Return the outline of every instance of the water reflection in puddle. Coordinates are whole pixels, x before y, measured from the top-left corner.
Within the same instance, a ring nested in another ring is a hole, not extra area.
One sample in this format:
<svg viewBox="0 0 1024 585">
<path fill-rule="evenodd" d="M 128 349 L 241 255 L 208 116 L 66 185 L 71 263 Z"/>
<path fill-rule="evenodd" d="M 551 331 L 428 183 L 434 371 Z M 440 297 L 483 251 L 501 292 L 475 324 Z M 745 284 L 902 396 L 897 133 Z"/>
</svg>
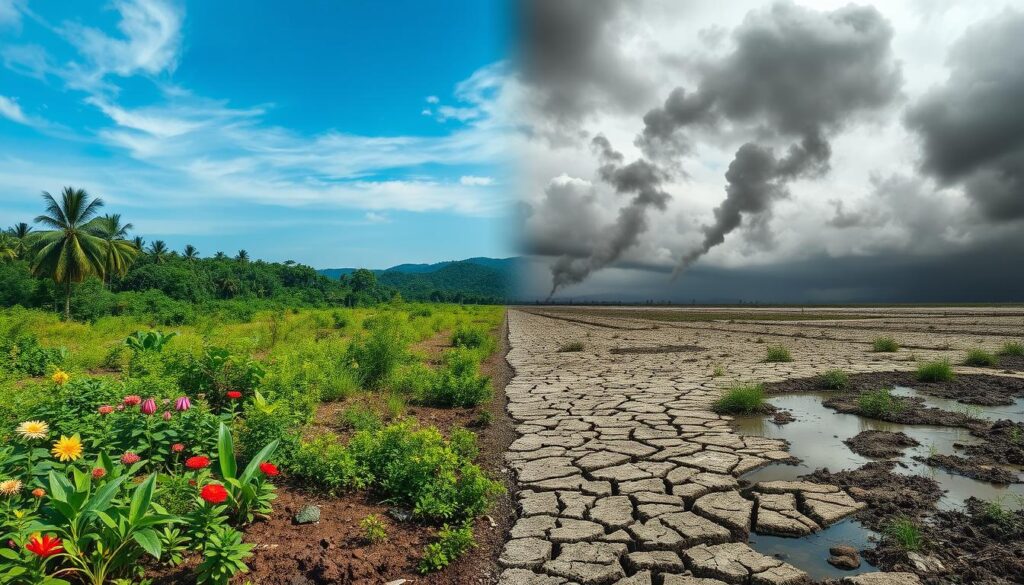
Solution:
<svg viewBox="0 0 1024 585">
<path fill-rule="evenodd" d="M 877 570 L 863 559 L 859 568 L 852 570 L 838 569 L 827 562 L 830 547 L 841 545 L 854 546 L 858 551 L 873 548 L 872 540 L 877 538 L 875 533 L 853 520 L 849 519 L 838 523 L 824 530 L 802 538 L 791 538 L 752 534 L 748 537 L 750 546 L 763 554 L 781 559 L 807 572 L 812 579 L 838 578 Z"/>
<path fill-rule="evenodd" d="M 740 434 L 787 440 L 790 444 L 789 452 L 802 461 L 797 465 L 774 464 L 744 475 L 742 479 L 750 481 L 791 480 L 820 468 L 827 468 L 833 472 L 857 468 L 872 460 L 853 453 L 842 441 L 866 430 L 902 432 L 920 443 L 918 447 L 905 449 L 894 469 L 896 473 L 922 475 L 933 478 L 946 493 L 937 505 L 945 510 L 960 507 L 969 495 L 983 500 L 1002 501 L 1005 506 L 1012 509 L 1020 508 L 1023 504 L 1017 496 L 1024 496 L 1024 484 L 998 486 L 936 469 L 915 461 L 914 456 L 926 457 L 932 452 L 940 454 L 956 454 L 954 443 L 967 444 L 982 442 L 963 428 L 922 425 L 907 425 L 862 418 L 856 415 L 839 413 L 822 405 L 821 400 L 828 395 L 823 393 L 780 395 L 769 400 L 774 406 L 792 411 L 797 420 L 785 425 L 776 425 L 763 416 L 737 417 L 735 423 Z"/>
<path fill-rule="evenodd" d="M 1009 405 L 989 406 L 969 405 L 961 403 L 955 400 L 931 396 L 911 388 L 897 386 L 891 390 L 891 394 L 897 396 L 919 398 L 923 399 L 925 406 L 938 408 L 944 410 L 964 413 L 975 418 L 992 421 L 1006 419 L 1016 422 L 1024 422 L 1024 397 L 1014 398 L 1013 404 Z"/>
</svg>

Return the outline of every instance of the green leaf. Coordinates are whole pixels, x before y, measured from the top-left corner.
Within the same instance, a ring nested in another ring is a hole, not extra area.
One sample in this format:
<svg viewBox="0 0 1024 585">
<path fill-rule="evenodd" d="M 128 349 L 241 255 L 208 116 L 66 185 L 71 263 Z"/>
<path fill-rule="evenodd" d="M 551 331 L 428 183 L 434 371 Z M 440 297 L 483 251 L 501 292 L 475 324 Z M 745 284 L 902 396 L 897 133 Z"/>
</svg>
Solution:
<svg viewBox="0 0 1024 585">
<path fill-rule="evenodd" d="M 67 494 L 70 484 L 66 478 L 58 475 L 51 470 L 49 474 L 50 496 L 52 500 L 59 502 L 66 503 L 67 501 Z"/>
<path fill-rule="evenodd" d="M 130 524 L 135 525 L 148 511 L 155 487 L 156 474 L 152 474 L 137 487 L 133 495 L 128 518 Z"/>
<path fill-rule="evenodd" d="M 258 469 L 259 464 L 267 460 L 275 451 L 279 444 L 279 440 L 275 440 L 266 446 L 249 462 L 240 479 L 243 484 L 248 484 L 252 479 Z"/>
<path fill-rule="evenodd" d="M 159 561 L 161 554 L 161 543 L 157 533 L 154 530 L 146 529 L 133 534 L 133 538 L 145 551 Z"/>
<path fill-rule="evenodd" d="M 221 423 L 219 428 L 218 441 L 218 450 L 220 467 L 223 478 L 227 479 L 236 477 L 237 469 L 237 464 L 235 458 L 232 436 L 227 426 Z"/>
<path fill-rule="evenodd" d="M 100 490 L 98 490 L 86 507 L 84 511 L 104 511 L 109 507 L 112 500 L 115 497 L 121 486 L 128 476 L 122 476 L 104 485 Z"/>
</svg>

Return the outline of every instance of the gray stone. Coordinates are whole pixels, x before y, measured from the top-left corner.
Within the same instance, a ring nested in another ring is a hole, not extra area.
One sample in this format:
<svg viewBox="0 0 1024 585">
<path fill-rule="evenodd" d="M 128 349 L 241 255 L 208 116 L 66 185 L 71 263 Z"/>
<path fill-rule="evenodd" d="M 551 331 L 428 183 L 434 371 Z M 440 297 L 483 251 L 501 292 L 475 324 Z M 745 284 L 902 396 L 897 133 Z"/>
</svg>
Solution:
<svg viewBox="0 0 1024 585">
<path fill-rule="evenodd" d="M 510 539 L 505 545 L 499 560 L 501 566 L 507 568 L 518 568 L 531 569 L 538 568 L 546 561 L 551 559 L 552 549 L 552 543 L 539 538 Z"/>
<path fill-rule="evenodd" d="M 685 566 L 682 560 L 677 553 L 670 551 L 641 551 L 631 553 L 627 555 L 627 564 L 633 571 L 653 570 L 661 572 L 677 572 L 685 570 Z"/>
</svg>

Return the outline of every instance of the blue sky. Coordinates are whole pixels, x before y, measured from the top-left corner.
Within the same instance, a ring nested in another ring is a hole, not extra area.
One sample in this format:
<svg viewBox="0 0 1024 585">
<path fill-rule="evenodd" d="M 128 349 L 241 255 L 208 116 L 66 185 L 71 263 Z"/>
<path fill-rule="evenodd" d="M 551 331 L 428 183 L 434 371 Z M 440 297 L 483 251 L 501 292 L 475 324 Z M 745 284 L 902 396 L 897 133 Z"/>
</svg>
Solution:
<svg viewBox="0 0 1024 585">
<path fill-rule="evenodd" d="M 368 0 L 280 2 L 127 0 L 64 3 L 0 0 L 0 225 L 29 220 L 40 212 L 39 192 L 73 184 L 103 198 L 109 211 L 122 213 L 147 240 L 163 239 L 176 250 L 191 242 L 205 254 L 246 248 L 252 256 L 273 260 L 292 259 L 318 267 L 369 266 L 512 254 L 507 213 L 514 198 L 506 161 L 511 125 L 507 117 L 511 0 L 375 1 Z"/>
</svg>

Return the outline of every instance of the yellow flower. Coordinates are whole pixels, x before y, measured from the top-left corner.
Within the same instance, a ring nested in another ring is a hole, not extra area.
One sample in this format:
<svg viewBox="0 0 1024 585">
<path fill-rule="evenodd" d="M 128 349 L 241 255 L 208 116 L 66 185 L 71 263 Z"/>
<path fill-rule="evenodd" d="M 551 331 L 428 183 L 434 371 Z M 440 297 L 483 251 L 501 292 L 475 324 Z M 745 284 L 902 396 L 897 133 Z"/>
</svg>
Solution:
<svg viewBox="0 0 1024 585">
<path fill-rule="evenodd" d="M 16 429 L 16 432 L 24 438 L 29 439 L 44 439 L 47 437 L 49 430 L 48 424 L 42 421 L 37 421 L 31 420 L 20 423 Z"/>
<path fill-rule="evenodd" d="M 80 458 L 83 452 L 82 443 L 78 434 L 69 438 L 62 435 L 60 439 L 55 443 L 51 451 L 54 456 L 58 458 L 61 462 L 74 461 Z"/>
<path fill-rule="evenodd" d="M 51 378 L 54 383 L 61 386 L 67 383 L 70 379 L 70 375 L 62 370 L 58 368 L 54 373 Z"/>
<path fill-rule="evenodd" d="M 11 479 L 0 482 L 0 495 L 12 496 L 18 493 L 22 489 L 23 485 L 21 481 L 17 479 Z"/>
</svg>

